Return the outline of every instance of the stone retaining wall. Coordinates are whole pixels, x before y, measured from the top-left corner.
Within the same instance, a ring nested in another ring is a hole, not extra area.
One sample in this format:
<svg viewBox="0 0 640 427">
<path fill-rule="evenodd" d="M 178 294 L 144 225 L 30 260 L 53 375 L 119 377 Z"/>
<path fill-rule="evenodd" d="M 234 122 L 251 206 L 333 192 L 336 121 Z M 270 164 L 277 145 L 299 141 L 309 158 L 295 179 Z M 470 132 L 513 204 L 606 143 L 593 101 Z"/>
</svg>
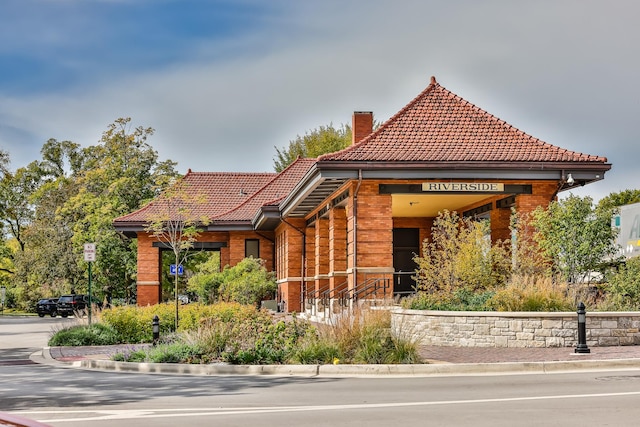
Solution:
<svg viewBox="0 0 640 427">
<path fill-rule="evenodd" d="M 394 309 L 392 313 L 392 329 L 400 334 L 411 334 L 421 345 L 471 347 L 575 347 L 577 343 L 577 314 L 573 312 L 460 312 Z M 589 347 L 603 346 L 640 345 L 640 312 L 588 312 L 586 319 L 586 331 L 587 343 Z"/>
</svg>

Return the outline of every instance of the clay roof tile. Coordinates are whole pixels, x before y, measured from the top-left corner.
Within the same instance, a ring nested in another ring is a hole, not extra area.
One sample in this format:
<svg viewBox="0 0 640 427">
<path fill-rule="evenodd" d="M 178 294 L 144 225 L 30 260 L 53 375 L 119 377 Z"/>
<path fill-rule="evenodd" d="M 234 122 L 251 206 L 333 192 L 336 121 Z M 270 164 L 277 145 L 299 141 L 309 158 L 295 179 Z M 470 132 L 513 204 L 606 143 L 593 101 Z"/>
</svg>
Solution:
<svg viewBox="0 0 640 427">
<path fill-rule="evenodd" d="M 607 162 L 606 158 L 567 150 L 544 142 L 518 129 L 447 90 L 432 78 L 430 85 L 408 104 L 375 131 L 356 144 L 337 152 L 319 156 L 318 161 L 349 161 L 384 162 L 409 160 L 431 162 L 490 161 L 499 162 Z"/>
</svg>

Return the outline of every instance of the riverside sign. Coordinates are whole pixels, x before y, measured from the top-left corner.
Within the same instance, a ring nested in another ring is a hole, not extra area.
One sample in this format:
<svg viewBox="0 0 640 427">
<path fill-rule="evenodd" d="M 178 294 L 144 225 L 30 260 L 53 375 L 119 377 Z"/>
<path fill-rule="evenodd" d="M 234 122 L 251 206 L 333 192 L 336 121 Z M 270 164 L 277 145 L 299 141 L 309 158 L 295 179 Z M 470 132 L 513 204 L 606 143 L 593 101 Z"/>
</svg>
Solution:
<svg viewBox="0 0 640 427">
<path fill-rule="evenodd" d="M 422 184 L 422 192 L 482 192 L 484 193 L 489 192 L 494 192 L 499 193 L 504 192 L 504 184 L 502 183 L 465 182 L 427 182 Z"/>
</svg>

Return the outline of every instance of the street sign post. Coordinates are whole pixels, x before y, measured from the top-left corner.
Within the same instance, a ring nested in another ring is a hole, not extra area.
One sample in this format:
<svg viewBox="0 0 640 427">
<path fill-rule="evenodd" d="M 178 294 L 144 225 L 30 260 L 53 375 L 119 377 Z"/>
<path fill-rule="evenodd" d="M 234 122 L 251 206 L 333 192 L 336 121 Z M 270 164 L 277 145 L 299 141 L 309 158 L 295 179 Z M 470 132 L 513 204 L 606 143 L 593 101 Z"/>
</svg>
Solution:
<svg viewBox="0 0 640 427">
<path fill-rule="evenodd" d="M 91 269 L 91 265 L 96 259 L 96 243 L 85 243 L 84 246 L 84 259 L 88 264 L 88 300 L 87 304 L 88 308 L 88 324 L 91 325 L 92 304 L 91 283 L 92 278 Z"/>
</svg>

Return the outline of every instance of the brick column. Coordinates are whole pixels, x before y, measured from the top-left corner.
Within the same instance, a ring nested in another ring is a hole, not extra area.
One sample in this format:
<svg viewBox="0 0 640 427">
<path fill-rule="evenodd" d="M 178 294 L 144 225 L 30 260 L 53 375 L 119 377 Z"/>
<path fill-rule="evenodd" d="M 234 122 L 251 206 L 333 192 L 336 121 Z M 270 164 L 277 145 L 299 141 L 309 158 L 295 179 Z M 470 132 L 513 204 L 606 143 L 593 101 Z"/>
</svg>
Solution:
<svg viewBox="0 0 640 427">
<path fill-rule="evenodd" d="M 519 194 L 516 198 L 516 212 L 519 214 L 526 214 L 530 213 L 540 206 L 546 208 L 556 198 L 556 194 L 558 183 L 557 181 L 543 181 L 533 183 L 532 188 L 532 194 Z"/>
<path fill-rule="evenodd" d="M 495 208 L 490 211 L 491 240 L 492 244 L 494 244 L 500 240 L 507 241 L 507 242 L 511 240 L 511 232 L 510 228 L 511 214 L 511 208 Z"/>
<path fill-rule="evenodd" d="M 160 303 L 161 299 L 161 253 L 159 248 L 153 246 L 154 238 L 145 233 L 138 233 L 137 260 L 137 305 L 140 306 L 154 305 Z"/>
<path fill-rule="evenodd" d="M 390 194 L 379 194 L 378 189 L 379 182 L 363 182 L 357 196 L 357 224 L 355 228 L 356 246 L 356 275 L 352 284 L 350 276 L 350 286 L 362 284 L 367 278 L 388 278 L 392 284 L 393 276 L 393 232 L 392 199 Z M 392 293 L 392 288 L 388 291 Z"/>
<path fill-rule="evenodd" d="M 343 283 L 346 279 L 347 261 L 347 232 L 346 209 L 339 207 L 330 210 L 329 223 L 329 286 L 332 290 Z"/>
<path fill-rule="evenodd" d="M 284 271 L 279 273 L 282 278 L 279 284 L 279 292 L 281 300 L 285 303 L 285 310 L 288 312 L 301 312 L 301 296 L 302 280 L 304 280 L 303 264 L 304 250 L 304 237 L 300 230 L 304 230 L 306 225 L 304 219 L 289 219 L 281 226 L 285 228 L 284 232 L 279 231 L 283 237 L 284 241 L 283 267 Z"/>
<path fill-rule="evenodd" d="M 328 289 L 329 255 L 329 220 L 324 218 L 320 218 L 316 221 L 315 228 L 315 243 L 314 248 L 315 256 L 314 287 L 316 293 Z"/>
</svg>

